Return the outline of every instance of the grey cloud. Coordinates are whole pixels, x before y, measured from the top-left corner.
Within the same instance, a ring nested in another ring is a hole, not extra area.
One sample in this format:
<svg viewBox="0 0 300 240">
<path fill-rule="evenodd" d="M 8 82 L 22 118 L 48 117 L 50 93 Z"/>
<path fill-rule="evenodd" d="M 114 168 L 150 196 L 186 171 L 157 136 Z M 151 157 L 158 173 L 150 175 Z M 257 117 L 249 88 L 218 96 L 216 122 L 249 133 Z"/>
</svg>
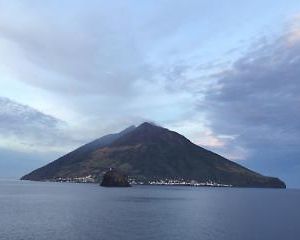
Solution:
<svg viewBox="0 0 300 240">
<path fill-rule="evenodd" d="M 16 56 L 6 60 L 7 65 L 18 66 L 13 69 L 14 74 L 18 74 L 18 79 L 35 86 L 58 93 L 73 95 L 109 95 L 129 98 L 140 93 L 136 85 L 140 82 L 151 82 L 153 77 L 153 68 L 147 59 L 156 49 L 165 39 L 172 38 L 186 22 L 193 22 L 193 17 L 202 6 L 196 1 L 191 1 L 189 7 L 179 2 L 175 6 L 173 1 L 162 1 L 159 7 L 155 3 L 139 4 L 139 8 L 134 8 L 138 1 L 130 1 L 126 4 L 119 2 L 114 4 L 102 3 L 91 1 L 87 3 L 66 1 L 69 11 L 64 13 L 59 10 L 56 3 L 47 2 L 42 4 L 35 2 L 30 4 L 19 3 L 18 7 L 12 5 L 10 9 L 7 4 L 2 4 L 0 11 L 0 39 L 8 41 L 16 50 Z M 11 17 L 15 14 L 21 18 Z M 178 48 L 177 44 L 171 48 Z M 158 53 L 162 50 L 159 46 Z"/>
<path fill-rule="evenodd" d="M 123 118 L 128 112 L 131 116 L 125 118 L 149 118 L 149 108 L 156 109 L 156 105 L 152 106 L 157 99 L 175 99 L 177 93 L 167 91 L 161 87 L 168 76 L 179 74 L 185 70 L 175 69 L 164 75 L 157 66 L 157 62 L 169 57 L 163 49 L 179 48 L 184 47 L 185 43 L 179 45 L 176 39 L 170 48 L 167 40 L 173 38 L 184 25 L 194 21 L 192 16 L 199 15 L 197 11 L 200 7 L 196 0 L 192 3 L 195 8 L 188 7 L 178 1 L 175 5 L 172 1 L 162 1 L 160 5 L 151 2 L 136 5 L 139 1 L 131 1 L 126 4 L 120 2 L 112 4 L 92 2 L 86 3 L 80 2 L 66 1 L 68 12 L 59 10 L 59 4 L 50 1 L 45 3 L 19 3 L 18 8 L 14 5 L 9 9 L 5 3 L 0 8 L 0 41 L 6 41 L 9 47 L 5 61 L 2 61 L 2 66 L 9 68 L 10 77 L 31 86 L 40 88 L 47 91 L 56 102 L 61 101 L 66 108 L 78 113 L 81 119 L 86 118 L 97 119 L 98 125 L 108 125 L 111 119 Z M 150 100 L 151 95 L 155 95 L 155 101 Z M 156 81 L 157 74 L 162 81 Z M 179 80 L 178 84 L 182 85 Z M 102 119 L 101 123 L 98 119 Z"/>
<path fill-rule="evenodd" d="M 14 3 L 0 2 L 0 40 L 4 39 L 15 46 L 16 56 L 4 61 L 10 65 L 15 66 L 12 72 L 18 75 L 18 79 L 39 87 L 59 93 L 73 95 L 107 95 L 131 97 L 140 93 L 135 84 L 140 81 L 151 81 L 154 75 L 152 63 L 160 60 L 164 65 L 172 57 L 170 52 L 176 53 L 173 57 L 183 54 L 193 52 L 210 38 L 207 29 L 199 27 L 200 23 L 205 22 L 215 17 L 208 12 L 202 10 L 208 7 L 207 2 L 195 1 L 189 1 L 189 5 L 180 1 L 160 1 L 159 3 L 148 1 L 142 4 L 138 1 L 118 1 L 113 4 L 102 1 L 64 1 L 64 3 L 53 1 L 40 2 L 33 1 L 29 3 L 18 2 Z M 228 18 L 227 12 L 232 11 L 230 6 L 214 1 L 218 6 L 222 4 L 223 13 L 217 16 L 221 19 Z M 212 27 L 217 35 L 221 27 L 219 22 L 211 21 Z M 193 41 L 183 32 L 187 29 L 193 36 Z M 230 21 L 235 22 L 234 18 Z"/>
<path fill-rule="evenodd" d="M 282 44 L 277 41 L 270 46 L 264 46 L 271 50 L 270 52 L 263 51 L 263 52 L 256 51 L 237 61 L 234 65 L 232 69 L 225 72 L 217 83 L 222 86 L 219 91 L 211 92 L 207 95 L 206 102 L 212 111 L 212 115 L 219 115 L 226 116 L 230 122 L 224 124 L 224 121 L 216 121 L 213 126 L 219 132 L 223 132 L 228 135 L 227 131 L 231 131 L 245 125 L 255 128 L 259 127 L 263 130 L 269 128 L 280 130 L 284 130 L 285 133 L 289 131 L 300 131 L 300 113 L 298 110 L 300 106 L 300 99 L 299 95 L 300 87 L 300 83 L 298 80 L 300 76 L 300 57 L 299 59 L 300 49 L 298 45 L 289 48 L 281 47 L 276 51 L 272 51 Z M 218 119 L 216 116 L 211 119 Z M 236 124 L 231 125 L 232 121 Z"/>
<path fill-rule="evenodd" d="M 18 56 L 11 60 L 16 65 L 18 65 L 18 73 L 21 80 L 44 89 L 61 92 L 68 94 L 116 94 L 120 95 L 124 94 L 128 95 L 132 94 L 134 82 L 141 78 L 148 77 L 149 72 L 141 57 L 132 29 L 137 25 L 131 22 L 130 11 L 121 12 L 123 9 L 115 9 L 115 13 L 114 17 L 108 17 L 106 12 L 107 8 L 105 4 L 102 8 L 98 8 L 98 12 L 93 12 L 87 17 L 84 13 L 79 15 L 75 12 L 66 16 L 58 12 L 52 15 L 47 18 L 43 12 L 44 7 L 30 9 L 29 6 L 23 6 L 22 11 L 22 15 L 27 14 L 25 19 L 12 19 L 2 14 L 0 28 L 0 37 L 10 42 L 14 43 L 19 50 Z M 79 17 L 79 21 L 73 20 Z"/>
<path fill-rule="evenodd" d="M 295 166 L 299 166 L 300 144 L 300 80 L 300 42 L 297 42 L 292 45 L 287 45 L 287 36 L 283 36 L 270 43 L 261 43 L 258 48 L 254 50 L 235 62 L 231 68 L 218 75 L 217 83 L 221 86 L 218 90 L 214 89 L 206 93 L 205 101 L 199 103 L 199 108 L 204 109 L 210 122 L 210 126 L 215 133 L 219 135 L 238 135 L 230 144 L 234 145 L 241 146 L 249 151 L 248 164 L 257 168 L 264 166 L 265 171 L 269 173 L 277 173 L 282 176 L 286 176 L 285 172 L 280 170 L 284 165 Z"/>
<path fill-rule="evenodd" d="M 62 150 L 62 147 L 74 142 L 65 132 L 66 124 L 62 121 L 51 116 L 38 111 L 28 106 L 20 104 L 9 99 L 0 97 L 0 144 L 4 143 L 4 147 L 10 146 L 14 149 L 13 144 L 18 144 L 17 148 L 22 148 L 24 151 L 29 149 L 34 150 L 43 151 L 43 148 L 49 149 L 50 152 L 52 147 L 57 151 L 58 149 Z"/>
</svg>

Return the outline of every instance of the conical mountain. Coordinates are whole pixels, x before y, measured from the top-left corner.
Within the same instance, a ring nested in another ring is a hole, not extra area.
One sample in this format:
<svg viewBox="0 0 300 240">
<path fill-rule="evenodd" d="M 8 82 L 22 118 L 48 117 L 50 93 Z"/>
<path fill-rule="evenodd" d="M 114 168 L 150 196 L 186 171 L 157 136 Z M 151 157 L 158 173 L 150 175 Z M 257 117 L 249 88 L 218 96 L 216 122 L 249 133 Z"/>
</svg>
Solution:
<svg viewBox="0 0 300 240">
<path fill-rule="evenodd" d="M 113 134 L 105 136 L 93 142 L 83 146 L 72 152 L 43 167 L 32 172 L 21 178 L 27 180 L 56 180 L 60 178 L 72 178 L 88 176 L 101 176 L 107 169 L 112 168 L 118 169 L 124 172 L 132 178 L 141 180 L 146 182 L 149 181 L 163 179 L 175 179 L 194 180 L 200 182 L 212 182 L 240 187 L 267 187 L 284 188 L 285 184 L 277 178 L 267 177 L 248 169 L 221 156 L 196 145 L 183 136 L 173 131 L 146 122 L 137 127 L 132 127 L 117 134 Z"/>
</svg>

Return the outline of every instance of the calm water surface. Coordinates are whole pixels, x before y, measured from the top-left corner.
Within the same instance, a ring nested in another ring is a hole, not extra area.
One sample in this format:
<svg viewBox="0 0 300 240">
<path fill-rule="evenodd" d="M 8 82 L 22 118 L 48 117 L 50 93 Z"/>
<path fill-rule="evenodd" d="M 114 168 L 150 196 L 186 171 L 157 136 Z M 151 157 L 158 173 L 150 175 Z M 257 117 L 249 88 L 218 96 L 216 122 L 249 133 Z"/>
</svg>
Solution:
<svg viewBox="0 0 300 240">
<path fill-rule="evenodd" d="M 7 240 L 121 240 L 178 240 L 253 240 L 257 239 L 268 240 L 280 239 L 291 240 L 300 239 L 300 190 L 250 189 L 210 188 L 142 186 L 129 188 L 103 188 L 93 184 L 47 183 L 19 181 L 0 181 L 0 239 Z"/>
</svg>

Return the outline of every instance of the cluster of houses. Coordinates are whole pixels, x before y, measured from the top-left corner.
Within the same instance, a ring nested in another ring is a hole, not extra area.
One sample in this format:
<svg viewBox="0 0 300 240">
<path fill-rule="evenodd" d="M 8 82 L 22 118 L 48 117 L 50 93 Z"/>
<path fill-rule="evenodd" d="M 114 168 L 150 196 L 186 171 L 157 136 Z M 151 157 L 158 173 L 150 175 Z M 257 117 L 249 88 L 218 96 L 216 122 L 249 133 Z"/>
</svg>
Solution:
<svg viewBox="0 0 300 240">
<path fill-rule="evenodd" d="M 199 182 L 195 180 L 174 179 L 169 179 L 167 178 L 165 179 L 151 180 L 147 182 L 139 181 L 133 179 L 129 179 L 130 184 L 133 185 L 160 185 L 179 186 L 196 186 L 194 187 L 201 186 L 220 187 L 232 187 L 232 185 L 224 184 L 217 183 L 212 181 L 203 182 Z"/>
<path fill-rule="evenodd" d="M 66 178 L 64 178 L 60 177 L 55 179 L 56 182 L 67 182 L 84 183 L 96 183 L 96 180 L 94 176 L 90 175 L 82 177 L 76 177 L 70 178 L 72 177 Z"/>
<path fill-rule="evenodd" d="M 158 185 L 179 186 L 191 186 L 198 187 L 202 186 L 217 187 L 232 187 L 232 185 L 223 184 L 219 183 L 213 181 L 199 182 L 195 180 L 175 179 L 165 178 L 166 179 L 148 180 L 150 181 L 142 180 L 138 180 L 134 178 L 129 178 L 129 181 L 130 185 Z M 88 176 L 79 177 L 67 178 L 56 178 L 55 181 L 60 182 L 65 182 L 86 183 L 97 183 L 96 177 L 92 175 L 88 175 Z"/>
</svg>

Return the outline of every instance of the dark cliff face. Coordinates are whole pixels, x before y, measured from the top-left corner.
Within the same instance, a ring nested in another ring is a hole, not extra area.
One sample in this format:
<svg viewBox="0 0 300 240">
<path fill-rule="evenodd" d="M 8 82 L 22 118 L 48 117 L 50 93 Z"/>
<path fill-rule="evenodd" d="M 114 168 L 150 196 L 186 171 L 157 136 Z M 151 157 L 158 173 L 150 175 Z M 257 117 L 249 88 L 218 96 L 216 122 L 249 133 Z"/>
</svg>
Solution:
<svg viewBox="0 0 300 240">
<path fill-rule="evenodd" d="M 22 178 L 28 180 L 54 180 L 60 177 L 74 177 L 92 175 L 98 175 L 107 169 L 112 168 L 119 169 L 130 176 L 136 176 L 143 179 L 176 178 L 201 181 L 202 182 L 211 181 L 219 183 L 227 184 L 238 187 L 260 187 L 285 188 L 285 184 L 277 178 L 267 177 L 246 168 L 223 157 L 196 145 L 191 142 L 183 136 L 177 133 L 161 127 L 148 123 L 144 123 L 139 126 L 117 134 L 110 135 L 104 137 L 105 141 L 98 140 L 97 144 L 88 144 L 39 169 L 36 170 Z"/>
<path fill-rule="evenodd" d="M 111 169 L 105 173 L 103 177 L 102 181 L 100 185 L 104 187 L 130 187 L 130 185 L 128 181 L 128 177 L 125 174 L 118 170 L 114 169 Z"/>
</svg>

